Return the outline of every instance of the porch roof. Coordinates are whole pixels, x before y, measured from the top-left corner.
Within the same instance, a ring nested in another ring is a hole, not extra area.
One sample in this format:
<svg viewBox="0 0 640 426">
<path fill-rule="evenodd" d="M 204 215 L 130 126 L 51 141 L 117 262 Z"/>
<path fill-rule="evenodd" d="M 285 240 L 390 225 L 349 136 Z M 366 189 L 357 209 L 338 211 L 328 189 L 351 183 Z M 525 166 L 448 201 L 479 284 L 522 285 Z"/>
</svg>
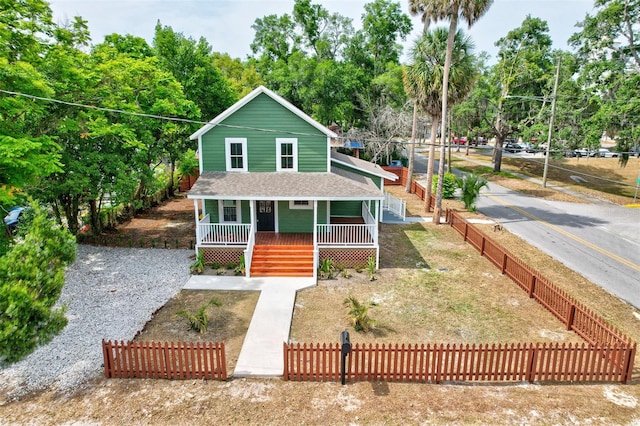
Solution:
<svg viewBox="0 0 640 426">
<path fill-rule="evenodd" d="M 355 199 L 378 200 L 384 199 L 384 194 L 377 187 L 370 178 L 347 171 L 335 168 L 331 173 L 256 172 L 245 173 L 241 172 L 205 172 L 201 174 L 189 192 L 188 198 L 208 199 L 265 200 L 348 200 Z"/>
<path fill-rule="evenodd" d="M 333 151 L 331 153 L 331 160 L 336 162 L 361 171 L 393 181 L 397 180 L 398 176 L 383 169 L 379 165 L 347 155 Z"/>
</svg>

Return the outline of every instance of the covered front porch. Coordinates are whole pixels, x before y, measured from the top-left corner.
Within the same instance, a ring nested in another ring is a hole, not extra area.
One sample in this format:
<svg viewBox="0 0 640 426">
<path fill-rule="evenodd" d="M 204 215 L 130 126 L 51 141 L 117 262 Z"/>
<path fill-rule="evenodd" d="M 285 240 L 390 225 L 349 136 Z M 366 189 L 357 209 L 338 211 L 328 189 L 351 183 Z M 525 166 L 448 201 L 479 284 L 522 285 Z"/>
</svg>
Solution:
<svg viewBox="0 0 640 426">
<path fill-rule="evenodd" d="M 370 257 L 374 257 L 378 265 L 378 222 L 381 200 L 360 201 L 359 215 L 350 216 L 332 216 L 331 211 L 345 214 L 347 206 L 341 205 L 339 201 L 327 202 L 316 200 L 309 201 L 307 212 L 289 208 L 297 205 L 289 200 L 252 200 L 229 203 L 220 200 L 221 208 L 206 200 L 195 199 L 194 204 L 196 219 L 196 251 L 203 253 L 206 261 L 222 264 L 244 260 L 245 275 L 249 277 L 253 275 L 270 276 L 276 273 L 283 277 L 304 272 L 304 276 L 316 276 L 318 265 L 325 259 L 332 259 L 333 263 L 351 267 L 360 267 L 366 264 Z M 224 223 L 224 219 L 230 219 L 247 220 L 247 223 Z M 237 206 L 236 212 L 231 212 L 231 204 Z M 242 212 L 243 205 L 248 212 Z M 291 246 L 288 252 L 285 246 Z"/>
</svg>

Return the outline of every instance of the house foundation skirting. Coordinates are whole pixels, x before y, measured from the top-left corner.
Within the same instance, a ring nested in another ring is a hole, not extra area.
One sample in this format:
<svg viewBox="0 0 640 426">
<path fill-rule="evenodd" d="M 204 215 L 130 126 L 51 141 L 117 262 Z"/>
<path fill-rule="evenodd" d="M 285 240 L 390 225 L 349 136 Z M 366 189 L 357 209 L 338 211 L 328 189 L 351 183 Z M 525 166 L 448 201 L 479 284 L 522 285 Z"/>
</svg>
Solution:
<svg viewBox="0 0 640 426">
<path fill-rule="evenodd" d="M 221 265 L 225 265 L 231 263 L 238 263 L 241 257 L 244 253 L 244 248 L 231 248 L 227 247 L 215 248 L 207 248 L 199 247 L 198 251 L 203 254 L 203 258 L 205 263 L 217 263 Z"/>
<path fill-rule="evenodd" d="M 349 268 L 363 268 L 367 266 L 368 260 L 372 257 L 376 260 L 377 248 L 319 248 L 319 259 L 320 263 L 326 259 L 330 259 L 334 265 L 340 265 Z"/>
</svg>

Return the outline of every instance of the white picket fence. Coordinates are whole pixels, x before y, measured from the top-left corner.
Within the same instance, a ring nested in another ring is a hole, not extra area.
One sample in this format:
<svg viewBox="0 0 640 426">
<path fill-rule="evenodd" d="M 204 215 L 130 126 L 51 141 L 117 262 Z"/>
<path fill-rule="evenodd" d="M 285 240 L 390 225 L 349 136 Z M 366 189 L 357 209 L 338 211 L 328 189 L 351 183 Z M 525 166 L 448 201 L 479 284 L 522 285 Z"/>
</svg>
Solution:
<svg viewBox="0 0 640 426">
<path fill-rule="evenodd" d="M 403 200 L 395 197 L 388 192 L 385 192 L 385 198 L 383 202 L 383 208 L 402 218 L 403 221 L 405 221 L 406 215 L 406 202 Z"/>
</svg>

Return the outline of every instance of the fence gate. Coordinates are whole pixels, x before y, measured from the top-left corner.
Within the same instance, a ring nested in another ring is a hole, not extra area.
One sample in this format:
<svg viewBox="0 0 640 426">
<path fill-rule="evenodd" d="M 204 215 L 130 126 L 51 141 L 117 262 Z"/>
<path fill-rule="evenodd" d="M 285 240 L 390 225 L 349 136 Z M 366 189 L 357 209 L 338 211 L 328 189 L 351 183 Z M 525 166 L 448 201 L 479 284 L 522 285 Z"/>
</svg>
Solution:
<svg viewBox="0 0 640 426">
<path fill-rule="evenodd" d="M 388 192 L 385 192 L 385 198 L 383 202 L 383 209 L 387 210 L 396 215 L 402 218 L 402 221 L 405 221 L 406 215 L 406 202 L 403 200 L 395 197 Z"/>
</svg>

